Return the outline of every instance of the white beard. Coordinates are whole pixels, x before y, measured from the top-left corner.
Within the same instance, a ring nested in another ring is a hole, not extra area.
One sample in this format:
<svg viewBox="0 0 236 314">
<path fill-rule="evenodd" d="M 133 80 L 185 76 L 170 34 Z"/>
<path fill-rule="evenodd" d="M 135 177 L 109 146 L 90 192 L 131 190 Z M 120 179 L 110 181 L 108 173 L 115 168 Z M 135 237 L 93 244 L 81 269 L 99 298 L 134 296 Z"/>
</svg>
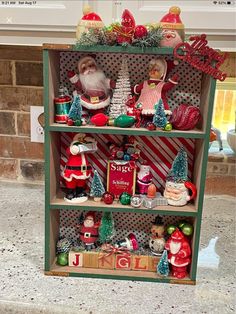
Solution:
<svg viewBox="0 0 236 314">
<path fill-rule="evenodd" d="M 170 243 L 170 251 L 173 255 L 174 254 L 178 253 L 181 247 L 181 243 L 180 242 L 176 242 L 172 241 Z"/>
<path fill-rule="evenodd" d="M 106 85 L 106 77 L 103 71 L 99 70 L 96 70 L 96 72 L 87 74 L 79 74 L 79 79 L 82 85 L 82 87 L 84 91 L 90 93 L 88 92 L 92 90 L 95 91 L 103 91 L 107 96 L 108 89 Z"/>
</svg>

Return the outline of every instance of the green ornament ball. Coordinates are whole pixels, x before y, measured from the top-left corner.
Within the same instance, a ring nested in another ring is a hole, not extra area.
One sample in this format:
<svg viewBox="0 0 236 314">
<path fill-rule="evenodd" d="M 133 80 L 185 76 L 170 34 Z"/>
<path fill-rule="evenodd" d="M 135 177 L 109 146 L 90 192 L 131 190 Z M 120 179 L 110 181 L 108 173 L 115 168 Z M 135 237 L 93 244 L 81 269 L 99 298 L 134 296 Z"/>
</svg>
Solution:
<svg viewBox="0 0 236 314">
<path fill-rule="evenodd" d="M 170 235 L 176 230 L 176 226 L 172 224 L 170 224 L 169 226 L 168 224 L 166 231 L 168 235 Z"/>
<path fill-rule="evenodd" d="M 74 124 L 76 126 L 81 126 L 82 124 L 82 120 L 79 119 L 75 121 Z"/>
<path fill-rule="evenodd" d="M 184 235 L 189 236 L 191 236 L 193 233 L 193 227 L 190 223 L 186 223 L 181 227 L 181 231 L 182 231 Z"/>
<path fill-rule="evenodd" d="M 64 266 L 68 265 L 68 253 L 60 253 L 57 257 L 57 264 L 61 266 Z"/>
<path fill-rule="evenodd" d="M 119 116 L 114 120 L 114 125 L 117 127 L 125 128 L 133 126 L 134 122 L 135 124 L 135 119 L 134 117 L 123 114 Z"/>
<path fill-rule="evenodd" d="M 124 205 L 130 205 L 131 201 L 131 195 L 129 193 L 125 192 L 124 192 L 120 195 L 119 199 L 121 204 Z"/>
<path fill-rule="evenodd" d="M 181 220 L 180 222 L 179 220 L 178 227 L 180 230 L 183 226 L 183 225 L 187 223 L 188 222 L 184 220 Z"/>
<path fill-rule="evenodd" d="M 171 131 L 172 129 L 172 124 L 171 123 L 167 123 L 165 127 L 164 128 L 165 131 Z"/>
</svg>

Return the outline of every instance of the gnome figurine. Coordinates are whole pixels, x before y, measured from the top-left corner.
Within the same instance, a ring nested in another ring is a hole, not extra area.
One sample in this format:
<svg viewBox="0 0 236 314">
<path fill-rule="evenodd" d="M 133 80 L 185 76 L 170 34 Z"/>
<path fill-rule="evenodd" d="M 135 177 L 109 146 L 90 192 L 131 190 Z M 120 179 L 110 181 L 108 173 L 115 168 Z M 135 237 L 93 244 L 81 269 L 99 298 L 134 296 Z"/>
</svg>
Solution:
<svg viewBox="0 0 236 314">
<path fill-rule="evenodd" d="M 162 31 L 163 38 L 160 43 L 161 48 L 162 47 L 171 47 L 173 48 L 178 44 L 184 41 L 185 36 L 184 25 L 180 19 L 180 15 L 181 11 L 179 7 L 174 6 L 169 9 L 168 15 L 167 13 L 162 19 L 161 18 L 160 24 Z"/>
<path fill-rule="evenodd" d="M 165 243 L 166 243 L 164 236 L 164 224 L 162 218 L 159 216 L 158 215 L 155 219 L 151 228 L 151 236 L 149 242 L 149 246 L 151 250 L 151 252 L 155 255 L 161 255 L 165 247 Z"/>
</svg>

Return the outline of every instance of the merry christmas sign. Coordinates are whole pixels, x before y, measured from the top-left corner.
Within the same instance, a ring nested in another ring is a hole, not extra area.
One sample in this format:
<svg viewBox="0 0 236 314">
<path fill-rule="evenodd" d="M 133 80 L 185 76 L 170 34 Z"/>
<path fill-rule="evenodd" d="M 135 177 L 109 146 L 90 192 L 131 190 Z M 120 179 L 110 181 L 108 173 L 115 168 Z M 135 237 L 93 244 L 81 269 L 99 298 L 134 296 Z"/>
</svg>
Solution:
<svg viewBox="0 0 236 314">
<path fill-rule="evenodd" d="M 126 161 L 114 160 L 108 162 L 107 183 L 107 190 L 115 195 L 115 198 L 119 198 L 120 195 L 124 192 L 126 192 L 132 195 L 135 193 L 136 170 L 135 162 L 133 161 Z"/>
</svg>

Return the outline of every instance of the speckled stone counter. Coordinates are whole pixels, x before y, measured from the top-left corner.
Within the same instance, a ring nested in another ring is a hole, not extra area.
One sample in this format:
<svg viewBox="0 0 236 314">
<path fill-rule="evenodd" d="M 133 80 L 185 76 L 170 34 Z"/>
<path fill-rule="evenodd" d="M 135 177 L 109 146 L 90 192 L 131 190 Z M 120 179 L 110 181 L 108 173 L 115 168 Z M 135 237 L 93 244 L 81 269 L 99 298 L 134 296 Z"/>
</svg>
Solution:
<svg viewBox="0 0 236 314">
<path fill-rule="evenodd" d="M 162 313 L 166 314 L 175 313 L 234 313 L 235 279 L 235 219 L 236 199 L 232 197 L 220 196 L 205 196 L 204 213 L 201 237 L 201 247 L 199 258 L 198 278 L 196 286 L 174 285 L 140 282 L 77 278 L 48 277 L 43 274 L 44 226 L 44 186 L 30 186 L 1 182 L 0 187 L 1 202 L 0 207 L 0 253 L 1 270 L 0 293 L 0 314 L 10 313 L 25 314 L 43 313 L 52 314 L 61 313 L 66 314 L 91 313 L 129 313 L 142 314 Z"/>
</svg>

